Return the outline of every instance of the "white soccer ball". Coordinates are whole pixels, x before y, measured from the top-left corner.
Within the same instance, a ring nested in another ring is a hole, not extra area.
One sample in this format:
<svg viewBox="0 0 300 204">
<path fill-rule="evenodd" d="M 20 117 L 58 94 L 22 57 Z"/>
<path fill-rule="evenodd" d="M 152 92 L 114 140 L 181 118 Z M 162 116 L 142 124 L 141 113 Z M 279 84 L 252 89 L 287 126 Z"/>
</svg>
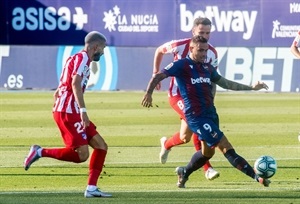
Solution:
<svg viewBox="0 0 300 204">
<path fill-rule="evenodd" d="M 264 155 L 266 156 L 262 156 L 257 159 L 254 164 L 254 170 L 257 175 L 263 178 L 271 178 L 275 174 L 277 169 L 277 165 L 276 161 L 273 157 Z"/>
</svg>

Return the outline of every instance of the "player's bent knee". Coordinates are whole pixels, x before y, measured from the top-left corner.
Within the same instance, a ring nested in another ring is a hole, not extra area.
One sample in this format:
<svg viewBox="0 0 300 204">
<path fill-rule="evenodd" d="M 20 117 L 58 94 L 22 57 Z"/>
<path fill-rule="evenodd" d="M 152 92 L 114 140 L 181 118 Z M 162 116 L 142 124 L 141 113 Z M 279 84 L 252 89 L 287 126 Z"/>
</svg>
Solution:
<svg viewBox="0 0 300 204">
<path fill-rule="evenodd" d="M 202 152 L 202 155 L 208 158 L 212 158 L 214 156 L 214 152 Z"/>
<path fill-rule="evenodd" d="M 87 152 L 88 153 L 84 152 L 86 153 L 80 152 L 82 153 L 78 153 L 80 160 L 80 162 L 84 162 L 88 160 L 87 159 L 89 158 L 89 153 Z"/>
<path fill-rule="evenodd" d="M 76 149 L 76 151 L 78 154 L 80 162 L 85 162 L 89 157 L 89 150 L 87 145 L 83 145 L 85 146 L 81 146 Z"/>
<path fill-rule="evenodd" d="M 180 139 L 185 143 L 186 143 L 190 142 L 191 138 L 191 135 L 187 134 L 182 134 L 184 135 L 180 135 Z"/>
<path fill-rule="evenodd" d="M 204 157 L 212 158 L 213 157 L 215 153 L 215 149 L 213 148 L 208 147 L 207 145 L 203 145 L 204 148 L 201 149 L 202 155 L 206 156 Z"/>
<path fill-rule="evenodd" d="M 107 151 L 108 149 L 108 145 L 105 143 L 104 143 L 102 148 L 100 148 Z"/>
<path fill-rule="evenodd" d="M 98 134 L 93 137 L 92 138 L 89 142 L 89 144 L 92 148 L 96 149 L 100 149 L 107 150 L 108 147 L 104 139 Z"/>
<path fill-rule="evenodd" d="M 182 140 L 184 143 L 189 143 L 191 139 L 190 138 L 186 138 Z"/>
</svg>

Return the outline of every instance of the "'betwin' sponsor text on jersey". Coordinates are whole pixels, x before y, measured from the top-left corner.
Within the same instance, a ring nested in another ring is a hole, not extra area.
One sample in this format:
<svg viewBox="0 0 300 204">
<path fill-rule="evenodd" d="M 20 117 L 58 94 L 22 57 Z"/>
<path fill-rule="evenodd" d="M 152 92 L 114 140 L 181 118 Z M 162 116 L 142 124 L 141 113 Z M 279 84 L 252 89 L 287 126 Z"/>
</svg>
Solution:
<svg viewBox="0 0 300 204">
<path fill-rule="evenodd" d="M 59 88 L 59 94 L 57 99 L 55 102 L 53 109 L 54 112 L 78 113 L 79 113 L 79 108 L 77 103 L 75 100 L 74 94 L 72 88 L 72 80 L 75 75 L 78 75 L 82 77 L 81 87 L 83 92 L 85 91 L 90 74 L 90 70 L 89 67 L 90 61 L 86 52 L 82 51 L 68 58 L 62 71 L 62 73 L 60 77 L 60 80 L 58 90 Z"/>
<path fill-rule="evenodd" d="M 177 84 L 182 98 L 184 102 L 184 112 L 187 119 L 190 116 L 207 116 L 205 111 L 210 109 L 214 106 L 212 90 L 212 82 L 218 81 L 221 77 L 216 70 L 211 64 L 207 63 L 201 63 L 197 64 L 188 57 L 172 63 L 161 71 L 169 76 L 176 77 Z"/>
</svg>

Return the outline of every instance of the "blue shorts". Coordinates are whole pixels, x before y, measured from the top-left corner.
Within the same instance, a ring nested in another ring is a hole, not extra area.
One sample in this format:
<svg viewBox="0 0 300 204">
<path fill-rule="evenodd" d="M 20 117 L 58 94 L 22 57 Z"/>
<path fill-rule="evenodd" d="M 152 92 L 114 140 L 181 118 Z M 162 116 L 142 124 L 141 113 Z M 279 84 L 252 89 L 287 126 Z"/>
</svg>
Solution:
<svg viewBox="0 0 300 204">
<path fill-rule="evenodd" d="M 218 118 L 217 114 L 216 113 L 215 117 L 195 117 L 187 119 L 188 124 L 190 129 L 195 133 L 197 134 L 199 139 L 206 142 L 209 147 L 215 147 L 219 142 L 223 136 L 223 132 L 219 129 Z"/>
</svg>

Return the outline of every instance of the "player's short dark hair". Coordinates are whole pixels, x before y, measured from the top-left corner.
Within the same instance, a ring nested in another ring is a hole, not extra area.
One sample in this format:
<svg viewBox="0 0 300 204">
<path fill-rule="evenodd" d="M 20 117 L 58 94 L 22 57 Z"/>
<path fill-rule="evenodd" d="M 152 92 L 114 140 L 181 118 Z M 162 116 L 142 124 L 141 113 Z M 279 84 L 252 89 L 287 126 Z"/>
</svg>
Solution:
<svg viewBox="0 0 300 204">
<path fill-rule="evenodd" d="M 192 37 L 191 42 L 192 44 L 207 43 L 208 42 L 207 39 L 202 36 L 198 35 L 196 35 Z"/>
<path fill-rule="evenodd" d="M 105 36 L 101 33 L 97 31 L 92 31 L 90 32 L 86 35 L 84 40 L 86 44 L 87 43 L 92 43 L 98 41 L 104 42 L 105 43 L 107 41 Z"/>
<path fill-rule="evenodd" d="M 194 23 L 193 27 L 196 27 L 201 24 L 203 25 L 207 25 L 211 26 L 212 24 L 212 23 L 208 18 L 204 17 L 198 17 L 194 19 Z"/>
</svg>

